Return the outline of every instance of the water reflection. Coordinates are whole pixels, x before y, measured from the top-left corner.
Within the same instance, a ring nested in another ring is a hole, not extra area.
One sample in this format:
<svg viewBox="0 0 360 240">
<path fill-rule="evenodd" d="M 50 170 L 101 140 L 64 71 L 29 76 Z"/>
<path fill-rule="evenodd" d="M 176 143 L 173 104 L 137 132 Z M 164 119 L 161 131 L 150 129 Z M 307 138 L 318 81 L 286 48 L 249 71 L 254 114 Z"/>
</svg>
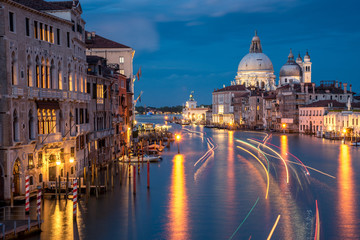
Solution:
<svg viewBox="0 0 360 240">
<path fill-rule="evenodd" d="M 338 203 L 339 220 L 339 225 L 344 225 L 340 228 L 340 232 L 343 239 L 348 238 L 352 238 L 356 237 L 358 233 L 357 226 L 358 225 L 357 218 L 356 188 L 354 182 L 354 174 L 352 166 L 352 160 L 350 150 L 348 145 L 342 144 L 340 147 L 340 152 L 338 160 L 339 162 L 338 185 L 339 190 L 338 192 L 339 196 Z"/>
<path fill-rule="evenodd" d="M 168 215 L 169 220 L 168 227 L 168 239 L 189 239 L 188 232 L 189 225 L 188 220 L 188 203 L 186 190 L 185 183 L 184 160 L 183 155 L 177 154 L 173 160 L 173 169 L 172 171 L 170 193 Z"/>
</svg>

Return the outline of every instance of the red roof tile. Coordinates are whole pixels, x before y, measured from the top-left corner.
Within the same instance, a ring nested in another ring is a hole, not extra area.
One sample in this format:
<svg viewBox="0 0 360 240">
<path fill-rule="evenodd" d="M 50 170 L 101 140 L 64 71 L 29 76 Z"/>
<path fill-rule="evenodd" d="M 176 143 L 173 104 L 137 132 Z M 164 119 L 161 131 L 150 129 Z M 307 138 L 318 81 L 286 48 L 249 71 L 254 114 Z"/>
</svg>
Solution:
<svg viewBox="0 0 360 240">
<path fill-rule="evenodd" d="M 230 85 L 232 86 L 228 86 L 221 89 L 214 90 L 214 92 L 218 92 L 231 91 L 244 91 L 246 90 L 245 85 Z"/>
<path fill-rule="evenodd" d="M 86 46 L 88 48 L 131 48 L 131 47 L 121 44 L 111 40 L 105 38 L 96 34 L 95 33 L 95 37 L 92 36 L 90 40 L 86 37 Z M 90 32 L 86 32 L 86 36 L 89 34 L 91 34 Z"/>
<path fill-rule="evenodd" d="M 12 0 L 15 2 L 28 7 L 39 11 L 44 10 L 63 10 L 68 9 L 63 6 L 57 4 L 53 2 L 49 2 L 42 0 Z M 72 4 L 72 1 L 66 1 L 69 2 Z"/>
</svg>

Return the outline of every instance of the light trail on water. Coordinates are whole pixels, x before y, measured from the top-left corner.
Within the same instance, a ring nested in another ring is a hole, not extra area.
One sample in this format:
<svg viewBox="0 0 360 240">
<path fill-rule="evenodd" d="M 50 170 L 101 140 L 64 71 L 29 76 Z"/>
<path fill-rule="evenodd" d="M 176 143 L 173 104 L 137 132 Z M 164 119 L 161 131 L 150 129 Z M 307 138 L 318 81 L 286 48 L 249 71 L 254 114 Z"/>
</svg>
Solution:
<svg viewBox="0 0 360 240">
<path fill-rule="evenodd" d="M 265 199 L 267 199 L 269 190 L 269 174 L 267 170 L 266 169 L 266 168 L 259 158 L 254 155 L 254 154 L 247 150 L 239 146 L 236 147 L 240 149 L 241 149 L 246 152 L 253 156 L 261 165 L 263 167 L 267 177 L 267 188 L 266 192 Z"/>
<path fill-rule="evenodd" d="M 237 232 L 247 219 L 257 204 L 259 200 L 259 197 L 258 197 L 255 203 L 244 219 L 240 224 L 238 227 L 229 239 L 230 240 L 234 237 Z"/>
<path fill-rule="evenodd" d="M 273 234 L 274 230 L 275 230 L 278 223 L 280 219 L 281 215 L 278 215 L 278 216 L 274 225 L 267 239 L 268 240 L 270 240 Z"/>
<path fill-rule="evenodd" d="M 283 162 L 285 167 L 287 179 L 286 180 L 288 185 L 289 181 L 289 175 L 288 168 L 286 162 L 281 156 L 280 154 L 279 154 L 271 148 L 267 146 L 266 145 L 256 141 L 252 139 L 247 139 L 249 140 L 260 144 L 271 151 L 275 153 Z"/>
</svg>

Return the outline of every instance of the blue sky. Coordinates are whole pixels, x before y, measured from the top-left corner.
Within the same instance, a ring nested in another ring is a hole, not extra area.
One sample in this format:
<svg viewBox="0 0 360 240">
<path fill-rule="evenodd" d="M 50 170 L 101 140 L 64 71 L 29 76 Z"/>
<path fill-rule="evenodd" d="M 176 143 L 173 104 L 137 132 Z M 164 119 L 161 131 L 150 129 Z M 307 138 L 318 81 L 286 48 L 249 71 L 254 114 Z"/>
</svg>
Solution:
<svg viewBox="0 0 360 240">
<path fill-rule="evenodd" d="M 142 70 L 142 78 L 135 83 L 136 97 L 141 90 L 144 92 L 140 105 L 154 106 L 181 105 L 187 100 L 191 91 L 195 91 L 195 98 L 199 104 L 211 104 L 211 94 L 213 90 L 229 84 L 235 77 L 240 60 L 247 53 L 255 30 L 257 30 L 262 43 L 263 51 L 272 61 L 277 79 L 281 67 L 287 60 L 289 49 L 292 48 L 295 56 L 300 52 L 303 57 L 308 48 L 313 65 L 313 82 L 318 83 L 322 80 L 339 80 L 353 85 L 353 91 L 360 92 L 360 77 L 358 73 L 360 50 L 360 16 L 359 12 L 360 4 L 356 1 L 317 0 L 319 1 L 299 0 L 175 0 L 170 1 L 150 0 L 81 0 L 87 30 L 94 31 L 103 36 L 132 47 L 136 50 L 134 65 L 134 72 L 141 66 Z"/>
</svg>

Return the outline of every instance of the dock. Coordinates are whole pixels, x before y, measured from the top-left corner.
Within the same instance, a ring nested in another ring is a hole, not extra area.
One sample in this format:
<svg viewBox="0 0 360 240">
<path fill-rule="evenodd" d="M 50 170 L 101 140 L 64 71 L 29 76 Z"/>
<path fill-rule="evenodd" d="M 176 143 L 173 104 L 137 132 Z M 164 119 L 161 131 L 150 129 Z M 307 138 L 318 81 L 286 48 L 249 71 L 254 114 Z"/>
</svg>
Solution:
<svg viewBox="0 0 360 240">
<path fill-rule="evenodd" d="M 0 208 L 0 239 L 11 239 L 41 231 L 41 225 L 44 221 L 39 218 L 31 217 L 36 215 L 32 214 L 28 215 L 25 212 L 25 206 L 16 206 L 14 207 L 4 207 Z M 36 211 L 36 209 L 32 207 L 31 211 Z"/>
</svg>

